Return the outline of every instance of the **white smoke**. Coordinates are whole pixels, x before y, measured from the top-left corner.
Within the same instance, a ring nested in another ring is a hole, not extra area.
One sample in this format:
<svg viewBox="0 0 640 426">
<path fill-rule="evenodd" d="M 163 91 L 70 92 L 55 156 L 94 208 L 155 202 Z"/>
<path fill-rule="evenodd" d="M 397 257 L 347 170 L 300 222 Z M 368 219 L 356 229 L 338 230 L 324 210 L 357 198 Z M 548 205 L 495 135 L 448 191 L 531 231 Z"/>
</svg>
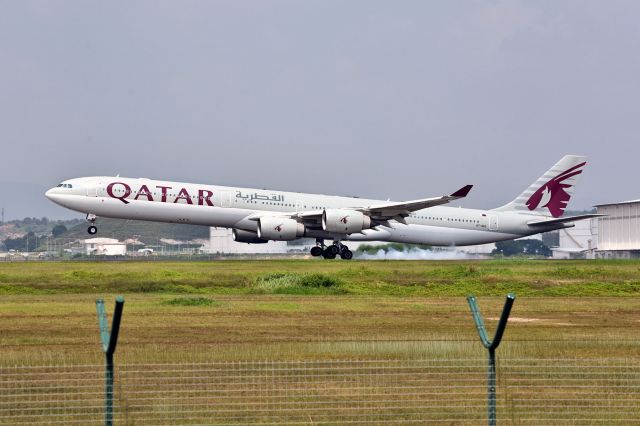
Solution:
<svg viewBox="0 0 640 426">
<path fill-rule="evenodd" d="M 387 251 L 380 249 L 376 254 L 362 253 L 356 256 L 357 259 L 364 260 L 452 260 L 473 259 L 478 257 L 462 251 L 454 249 L 439 249 L 435 250 L 429 249 L 423 249 L 415 247 L 411 247 L 403 250 L 388 249 Z"/>
</svg>

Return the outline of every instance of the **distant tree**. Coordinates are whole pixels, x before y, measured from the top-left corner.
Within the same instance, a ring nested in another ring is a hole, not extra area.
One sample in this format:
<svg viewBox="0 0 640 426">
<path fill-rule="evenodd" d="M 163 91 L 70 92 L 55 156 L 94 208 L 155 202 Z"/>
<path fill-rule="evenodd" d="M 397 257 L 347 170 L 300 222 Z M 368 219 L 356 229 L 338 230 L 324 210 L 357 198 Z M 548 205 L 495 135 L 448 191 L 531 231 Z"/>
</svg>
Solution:
<svg viewBox="0 0 640 426">
<path fill-rule="evenodd" d="M 492 252 L 492 254 L 500 254 L 506 257 L 519 255 L 540 256 L 550 257 L 552 253 L 550 249 L 545 244 L 538 240 L 530 239 L 524 240 L 517 240 L 498 242 L 496 243 L 496 247 Z"/>
<path fill-rule="evenodd" d="M 7 250 L 28 251 L 34 251 L 37 247 L 37 237 L 32 231 L 22 237 L 16 238 L 9 238 L 4 240 L 4 245 Z"/>
<path fill-rule="evenodd" d="M 3 241 L 4 247 L 5 245 L 6 250 L 16 250 L 18 251 L 23 250 L 24 242 L 23 238 L 8 238 Z"/>
<path fill-rule="evenodd" d="M 62 224 L 58 224 L 54 226 L 51 232 L 53 237 L 58 237 L 63 234 L 68 230 L 66 226 Z"/>
</svg>

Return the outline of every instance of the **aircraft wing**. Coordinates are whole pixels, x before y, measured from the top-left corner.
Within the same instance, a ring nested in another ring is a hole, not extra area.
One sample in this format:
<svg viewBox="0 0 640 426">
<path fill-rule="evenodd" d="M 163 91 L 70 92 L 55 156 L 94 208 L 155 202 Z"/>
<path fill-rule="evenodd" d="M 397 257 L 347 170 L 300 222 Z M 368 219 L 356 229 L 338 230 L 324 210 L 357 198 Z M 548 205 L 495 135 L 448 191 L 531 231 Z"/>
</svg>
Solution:
<svg viewBox="0 0 640 426">
<path fill-rule="evenodd" d="M 414 211 L 445 204 L 460 198 L 466 197 L 473 185 L 467 185 L 449 195 L 438 197 L 415 200 L 403 202 L 392 202 L 364 207 L 344 208 L 346 210 L 355 210 L 360 211 L 371 217 L 372 220 L 379 224 L 388 225 L 387 221 L 394 219 L 399 222 L 406 223 L 404 218 Z M 298 219 L 307 224 L 313 226 L 320 226 L 323 212 L 323 210 L 314 211 L 295 213 L 290 217 Z"/>
<path fill-rule="evenodd" d="M 585 215 L 580 215 L 564 217 L 556 218 L 545 220 L 536 221 L 528 222 L 527 224 L 534 227 L 545 226 L 563 223 L 572 222 L 579 220 L 588 219 L 590 218 L 607 216 L 603 214 L 583 214 Z"/>
<path fill-rule="evenodd" d="M 439 197 L 430 198 L 401 202 L 393 202 L 380 204 L 357 209 L 376 219 L 391 219 L 400 216 L 404 217 L 414 211 L 445 204 L 457 199 L 466 197 L 473 185 L 467 185 L 451 194 Z"/>
</svg>

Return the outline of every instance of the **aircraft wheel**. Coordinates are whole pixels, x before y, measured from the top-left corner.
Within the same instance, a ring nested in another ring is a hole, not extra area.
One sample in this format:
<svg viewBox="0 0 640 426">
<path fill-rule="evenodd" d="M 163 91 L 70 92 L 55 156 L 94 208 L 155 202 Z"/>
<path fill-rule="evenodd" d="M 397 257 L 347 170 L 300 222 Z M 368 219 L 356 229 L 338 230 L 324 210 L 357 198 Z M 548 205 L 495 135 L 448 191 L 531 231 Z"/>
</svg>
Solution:
<svg viewBox="0 0 640 426">
<path fill-rule="evenodd" d="M 325 249 L 325 252 L 327 252 L 335 256 L 339 254 L 340 250 L 338 246 L 334 244 L 329 246 Z"/>
<path fill-rule="evenodd" d="M 87 232 L 91 235 L 95 235 L 97 232 L 97 227 L 93 225 L 92 225 L 88 227 Z"/>
<path fill-rule="evenodd" d="M 321 247 L 317 246 L 313 247 L 312 247 L 310 251 L 310 254 L 315 257 L 320 256 L 323 254 L 323 251 Z"/>
<path fill-rule="evenodd" d="M 340 255 L 341 258 L 345 260 L 349 260 L 353 258 L 353 254 L 350 250 L 346 249 L 342 251 L 342 252 Z"/>
<path fill-rule="evenodd" d="M 336 258 L 336 254 L 331 253 L 326 250 L 325 250 L 322 255 L 325 259 L 334 259 Z"/>
</svg>

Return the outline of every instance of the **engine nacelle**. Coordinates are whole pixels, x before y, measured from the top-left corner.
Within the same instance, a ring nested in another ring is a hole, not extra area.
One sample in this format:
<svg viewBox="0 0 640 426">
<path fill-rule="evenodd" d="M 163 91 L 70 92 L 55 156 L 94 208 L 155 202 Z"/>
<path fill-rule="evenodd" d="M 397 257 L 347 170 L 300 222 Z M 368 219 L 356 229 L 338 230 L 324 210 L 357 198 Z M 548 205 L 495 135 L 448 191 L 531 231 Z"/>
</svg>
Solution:
<svg viewBox="0 0 640 426">
<path fill-rule="evenodd" d="M 258 244 L 267 243 L 268 241 L 258 237 L 257 233 L 243 230 L 233 229 L 232 232 L 232 237 L 234 241 L 238 242 L 254 244 Z"/>
<path fill-rule="evenodd" d="M 343 234 L 348 234 L 361 232 L 363 229 L 367 229 L 371 227 L 371 221 L 370 217 L 365 215 L 361 212 L 353 210 L 334 209 L 332 210 L 324 210 L 322 217 L 322 227 L 324 231 Z"/>
<path fill-rule="evenodd" d="M 257 235 L 259 239 L 284 241 L 295 240 L 296 238 L 304 236 L 305 230 L 304 225 L 293 219 L 274 217 L 261 217 L 258 222 Z"/>
</svg>

